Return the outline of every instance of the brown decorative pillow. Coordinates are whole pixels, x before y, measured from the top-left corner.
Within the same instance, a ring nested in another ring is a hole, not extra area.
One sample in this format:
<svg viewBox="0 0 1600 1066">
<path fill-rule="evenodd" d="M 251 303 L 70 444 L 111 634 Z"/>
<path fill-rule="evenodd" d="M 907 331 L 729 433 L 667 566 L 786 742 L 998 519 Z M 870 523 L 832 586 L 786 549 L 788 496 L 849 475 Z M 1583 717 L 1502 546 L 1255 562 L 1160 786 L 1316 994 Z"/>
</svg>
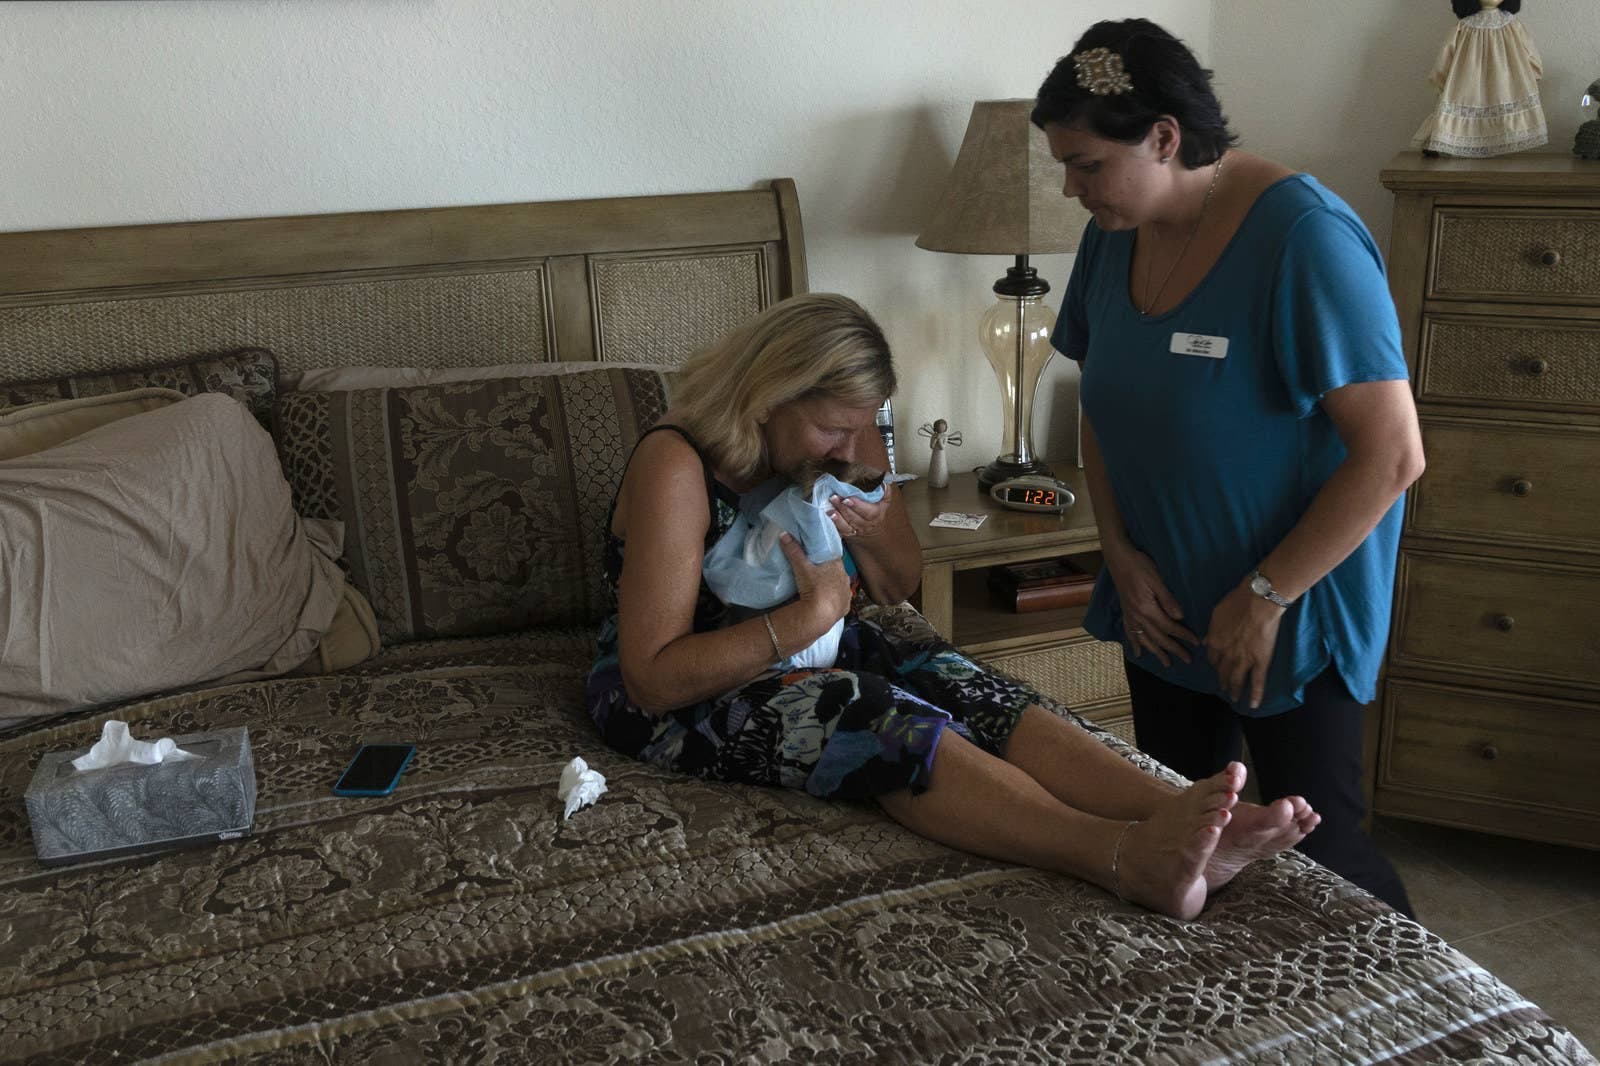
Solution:
<svg viewBox="0 0 1600 1066">
<path fill-rule="evenodd" d="M 243 403 L 263 426 L 270 429 L 278 376 L 276 359 L 269 350 L 258 348 L 248 348 L 221 354 L 197 356 L 187 360 L 154 366 L 82 373 L 53 379 L 0 383 L 0 410 L 37 402 L 111 394 L 146 387 L 170 388 L 188 396 L 210 392 L 227 394 Z"/>
<path fill-rule="evenodd" d="M 394 388 L 284 394 L 275 417 L 281 459 L 301 515 L 345 522 L 345 557 L 352 583 L 371 601 L 385 645 L 413 639 L 507 632 L 544 624 L 593 623 L 604 611 L 601 557 L 608 508 L 638 435 L 657 420 L 667 405 L 667 380 L 661 371 L 597 366 L 581 372 Z"/>
</svg>

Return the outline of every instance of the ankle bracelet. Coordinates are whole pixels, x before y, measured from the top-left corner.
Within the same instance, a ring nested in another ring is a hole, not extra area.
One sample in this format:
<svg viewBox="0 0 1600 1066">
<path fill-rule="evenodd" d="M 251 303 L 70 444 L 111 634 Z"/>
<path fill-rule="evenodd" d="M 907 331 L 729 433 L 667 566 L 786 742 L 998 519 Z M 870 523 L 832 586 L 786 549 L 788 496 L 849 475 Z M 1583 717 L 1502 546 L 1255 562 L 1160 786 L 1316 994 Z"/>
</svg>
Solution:
<svg viewBox="0 0 1600 1066">
<path fill-rule="evenodd" d="M 1120 880 L 1120 852 L 1125 839 L 1129 832 L 1139 822 L 1135 820 L 1126 823 L 1116 840 L 1114 847 L 1111 865 L 1111 872 L 1113 884 L 1113 892 L 1119 900 L 1127 901 L 1127 897 L 1122 892 Z"/>
</svg>

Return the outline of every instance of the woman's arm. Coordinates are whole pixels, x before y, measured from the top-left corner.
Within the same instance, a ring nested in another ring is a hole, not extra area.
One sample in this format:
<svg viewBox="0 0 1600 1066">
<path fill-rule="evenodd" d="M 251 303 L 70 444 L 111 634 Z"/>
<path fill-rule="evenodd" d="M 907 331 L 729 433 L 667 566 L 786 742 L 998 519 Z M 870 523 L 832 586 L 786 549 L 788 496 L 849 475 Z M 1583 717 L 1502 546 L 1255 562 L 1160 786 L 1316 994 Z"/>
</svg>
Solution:
<svg viewBox="0 0 1600 1066">
<path fill-rule="evenodd" d="M 1295 599 L 1332 570 L 1362 543 L 1402 493 L 1422 475 L 1425 462 L 1419 424 L 1407 380 L 1350 384 L 1327 393 L 1321 402 L 1348 450 L 1346 458 L 1314 498 L 1305 515 L 1258 567 L 1284 596 Z"/>
<path fill-rule="evenodd" d="M 778 659 L 765 623 L 759 616 L 722 630 L 693 633 L 693 617 L 703 571 L 705 538 L 710 524 L 703 467 L 695 451 L 675 434 L 657 433 L 642 442 L 627 470 L 620 500 L 626 543 L 619 592 L 619 655 L 624 684 L 630 699 L 646 712 L 661 714 L 734 689 L 763 673 Z M 839 561 L 812 568 L 796 545 L 784 545 L 794 567 L 800 598 L 768 613 L 784 654 L 803 649 L 822 636 L 849 609 L 849 584 Z"/>
<path fill-rule="evenodd" d="M 908 598 L 920 584 L 922 564 L 920 545 L 898 488 L 889 485 L 881 502 L 873 505 L 855 498 L 834 498 L 834 522 L 858 566 L 868 595 L 877 604 L 896 604 Z M 883 470 L 889 469 L 887 451 L 880 434 L 872 430 L 862 434 L 856 450 L 858 461 Z"/>
<path fill-rule="evenodd" d="M 1099 451 L 1097 438 L 1086 414 L 1080 414 L 1080 432 L 1084 471 L 1093 506 L 1096 526 L 1104 555 L 1123 554 L 1133 549 L 1114 496 L 1102 455 Z"/>
<path fill-rule="evenodd" d="M 1358 548 L 1402 493 L 1421 476 L 1426 462 L 1409 381 L 1396 380 L 1350 384 L 1328 392 L 1320 401 L 1345 445 L 1348 455 L 1316 495 L 1308 509 L 1284 539 L 1257 566 L 1281 595 L 1295 600 Z M 1249 691 L 1252 706 L 1259 705 L 1283 609 L 1250 591 L 1246 574 L 1241 582 L 1214 610 L 1206 644 L 1224 688 L 1236 697 Z"/>
<path fill-rule="evenodd" d="M 1125 528 L 1093 428 L 1086 416 L 1082 416 L 1081 433 L 1084 467 L 1103 555 L 1122 604 L 1125 629 L 1135 656 L 1150 651 L 1164 667 L 1169 665 L 1168 655 L 1189 663 L 1191 657 L 1183 644 L 1198 645 L 1198 638 L 1182 624 L 1183 611 L 1162 580 L 1153 562 L 1132 545 Z"/>
</svg>

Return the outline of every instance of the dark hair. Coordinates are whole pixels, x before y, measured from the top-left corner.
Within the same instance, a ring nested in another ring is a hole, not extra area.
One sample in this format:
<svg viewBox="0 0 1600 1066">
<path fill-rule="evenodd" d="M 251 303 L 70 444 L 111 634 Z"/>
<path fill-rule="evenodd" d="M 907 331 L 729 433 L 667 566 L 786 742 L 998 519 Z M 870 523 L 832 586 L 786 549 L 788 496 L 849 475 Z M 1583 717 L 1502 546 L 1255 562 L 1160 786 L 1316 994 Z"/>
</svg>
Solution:
<svg viewBox="0 0 1600 1066">
<path fill-rule="evenodd" d="M 1483 8 L 1478 0 L 1451 0 L 1452 7 L 1458 19 L 1463 19 L 1479 13 Z M 1521 7 L 1521 0 L 1502 0 L 1498 9 L 1508 14 L 1517 14 Z"/>
<path fill-rule="evenodd" d="M 1078 85 L 1073 55 L 1061 58 L 1041 85 L 1030 118 L 1040 129 L 1049 123 L 1084 127 L 1101 137 L 1131 145 L 1143 139 L 1160 116 L 1170 116 L 1178 122 L 1183 134 L 1179 152 L 1182 163 L 1191 169 L 1210 164 L 1237 142 L 1211 86 L 1211 71 L 1202 67 L 1193 52 L 1165 29 L 1143 18 L 1095 23 L 1073 46 L 1072 54 L 1103 47 L 1119 55 L 1134 90 L 1121 94 L 1094 95 Z"/>
</svg>

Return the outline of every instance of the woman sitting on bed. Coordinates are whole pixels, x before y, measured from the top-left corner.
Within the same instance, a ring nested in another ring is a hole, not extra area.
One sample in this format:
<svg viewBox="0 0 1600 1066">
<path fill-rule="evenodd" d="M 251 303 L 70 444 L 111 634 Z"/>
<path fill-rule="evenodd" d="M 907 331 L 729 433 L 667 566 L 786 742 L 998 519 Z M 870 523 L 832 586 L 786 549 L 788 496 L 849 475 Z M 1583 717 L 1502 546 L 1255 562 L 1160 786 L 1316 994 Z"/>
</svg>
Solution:
<svg viewBox="0 0 1600 1066">
<path fill-rule="evenodd" d="M 588 679 L 588 706 L 608 745 L 643 761 L 707 779 L 802 788 L 821 798 L 875 799 L 892 818 L 921 835 L 969 852 L 1077 876 L 1162 913 L 1189 919 L 1247 863 L 1294 846 L 1320 819 L 1298 796 L 1264 807 L 1238 801 L 1246 773 L 1239 763 L 1182 791 L 1148 776 L 1071 722 L 1040 707 L 1031 691 L 982 669 L 940 640 L 905 640 L 851 614 L 852 574 L 876 603 L 897 603 L 915 590 L 921 569 L 919 545 L 897 491 L 876 503 L 839 499 L 833 519 L 845 543 L 846 558 L 814 566 L 791 538 L 783 542 L 800 594 L 771 612 L 732 624 L 702 579 L 702 560 L 736 516 L 739 494 L 815 459 L 888 465 L 874 415 L 896 386 L 889 347 L 878 325 L 860 306 L 843 296 L 813 293 L 776 304 L 685 365 L 676 392 L 680 399 L 638 443 L 611 510 L 605 573 L 618 605 L 600 633 L 600 655 Z M 777 672 L 773 664 L 815 640 L 845 618 L 838 657 L 831 668 Z"/>
</svg>

